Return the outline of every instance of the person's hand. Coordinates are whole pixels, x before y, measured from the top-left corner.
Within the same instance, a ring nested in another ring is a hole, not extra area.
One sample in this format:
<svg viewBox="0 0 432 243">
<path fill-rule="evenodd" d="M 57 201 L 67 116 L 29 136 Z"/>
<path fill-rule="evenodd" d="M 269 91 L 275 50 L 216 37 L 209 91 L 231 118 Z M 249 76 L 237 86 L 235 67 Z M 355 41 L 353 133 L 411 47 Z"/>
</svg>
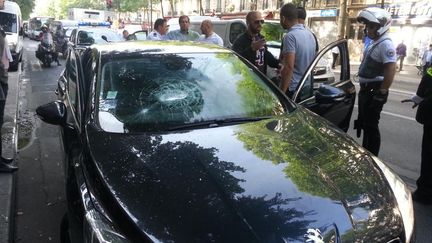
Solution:
<svg viewBox="0 0 432 243">
<path fill-rule="evenodd" d="M 376 106 L 380 105 L 384 105 L 387 101 L 388 95 L 388 91 L 382 92 L 384 91 L 379 90 L 375 90 L 373 95 L 371 105 Z"/>
<path fill-rule="evenodd" d="M 413 96 L 409 99 L 407 99 L 401 100 L 401 103 L 412 102 L 414 103 L 412 107 L 413 109 L 419 105 L 423 99 L 423 98 L 420 97 L 416 95 Z"/>
<path fill-rule="evenodd" d="M 251 47 L 253 51 L 256 51 L 265 46 L 266 42 L 265 39 L 261 39 L 255 40 L 256 39 L 252 40 Z"/>
</svg>

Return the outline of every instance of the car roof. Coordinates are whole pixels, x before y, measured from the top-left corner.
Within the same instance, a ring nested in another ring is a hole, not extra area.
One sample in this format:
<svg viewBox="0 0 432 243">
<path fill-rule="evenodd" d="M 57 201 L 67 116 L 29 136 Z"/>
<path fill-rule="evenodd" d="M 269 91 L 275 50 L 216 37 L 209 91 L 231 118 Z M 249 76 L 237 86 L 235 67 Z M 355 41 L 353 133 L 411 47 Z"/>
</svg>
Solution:
<svg viewBox="0 0 432 243">
<path fill-rule="evenodd" d="M 125 42 L 115 42 L 104 44 L 96 44 L 91 47 L 95 49 L 103 55 L 108 54 L 114 51 L 118 53 L 119 52 L 132 53 L 141 53 L 143 52 L 151 54 L 172 53 L 179 53 L 177 54 L 186 53 L 232 53 L 232 51 L 228 49 L 211 44 L 194 42 L 165 41 L 127 41 L 127 45 L 125 45 Z"/>
</svg>

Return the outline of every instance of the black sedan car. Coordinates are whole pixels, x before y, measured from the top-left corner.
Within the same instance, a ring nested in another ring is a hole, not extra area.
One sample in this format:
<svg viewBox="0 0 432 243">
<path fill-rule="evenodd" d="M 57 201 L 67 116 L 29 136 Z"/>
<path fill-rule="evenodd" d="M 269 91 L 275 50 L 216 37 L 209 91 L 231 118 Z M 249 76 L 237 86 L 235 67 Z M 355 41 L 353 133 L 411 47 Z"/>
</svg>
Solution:
<svg viewBox="0 0 432 243">
<path fill-rule="evenodd" d="M 44 121 L 61 127 L 65 157 L 68 211 L 62 225 L 63 242 L 410 242 L 414 228 L 413 208 L 409 189 L 385 164 L 361 147 L 336 126 L 286 97 L 270 80 L 230 50 L 206 44 L 171 42 L 137 42 L 93 45 L 82 53 L 68 56 L 66 68 L 59 81 L 59 100 L 39 107 L 36 112 Z M 328 111 L 338 106 L 330 104 L 344 99 L 336 95 L 339 88 L 327 87 L 311 95 L 306 74 L 294 99 L 310 108 L 326 103 Z M 342 48 L 346 48 L 346 42 L 336 42 Z"/>
</svg>

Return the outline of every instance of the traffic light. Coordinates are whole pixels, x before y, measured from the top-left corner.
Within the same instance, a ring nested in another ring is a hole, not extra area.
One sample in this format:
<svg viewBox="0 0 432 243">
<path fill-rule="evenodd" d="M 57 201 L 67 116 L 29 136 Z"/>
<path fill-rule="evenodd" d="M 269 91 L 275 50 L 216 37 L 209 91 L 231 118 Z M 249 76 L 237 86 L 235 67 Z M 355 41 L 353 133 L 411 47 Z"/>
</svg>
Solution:
<svg viewBox="0 0 432 243">
<path fill-rule="evenodd" d="M 112 7 L 112 0 L 106 0 L 106 5 L 108 9 L 111 9 Z"/>
</svg>

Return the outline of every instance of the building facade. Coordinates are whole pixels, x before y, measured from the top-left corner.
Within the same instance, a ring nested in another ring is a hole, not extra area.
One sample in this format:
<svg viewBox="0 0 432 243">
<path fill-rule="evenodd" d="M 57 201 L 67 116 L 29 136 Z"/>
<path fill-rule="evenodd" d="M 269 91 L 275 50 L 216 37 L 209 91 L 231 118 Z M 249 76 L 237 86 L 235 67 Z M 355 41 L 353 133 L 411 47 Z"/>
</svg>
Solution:
<svg viewBox="0 0 432 243">
<path fill-rule="evenodd" d="M 432 0 L 395 0 L 391 1 L 377 0 L 347 0 L 347 13 L 348 17 L 343 28 L 346 37 L 348 38 L 351 58 L 352 62 L 360 61 L 363 48 L 364 30 L 364 26 L 356 21 L 357 14 L 363 9 L 371 6 L 384 8 L 391 13 L 393 20 L 392 26 L 389 31 L 390 37 L 396 45 L 404 41 L 407 47 L 407 57 L 404 63 L 411 64 L 419 64 L 421 56 L 424 51 L 432 42 Z M 307 3 L 308 15 L 308 25 L 317 35 L 320 40 L 320 45 L 324 46 L 337 38 L 338 28 L 338 19 L 340 15 L 340 2 L 337 0 L 314 0 Z"/>
</svg>

